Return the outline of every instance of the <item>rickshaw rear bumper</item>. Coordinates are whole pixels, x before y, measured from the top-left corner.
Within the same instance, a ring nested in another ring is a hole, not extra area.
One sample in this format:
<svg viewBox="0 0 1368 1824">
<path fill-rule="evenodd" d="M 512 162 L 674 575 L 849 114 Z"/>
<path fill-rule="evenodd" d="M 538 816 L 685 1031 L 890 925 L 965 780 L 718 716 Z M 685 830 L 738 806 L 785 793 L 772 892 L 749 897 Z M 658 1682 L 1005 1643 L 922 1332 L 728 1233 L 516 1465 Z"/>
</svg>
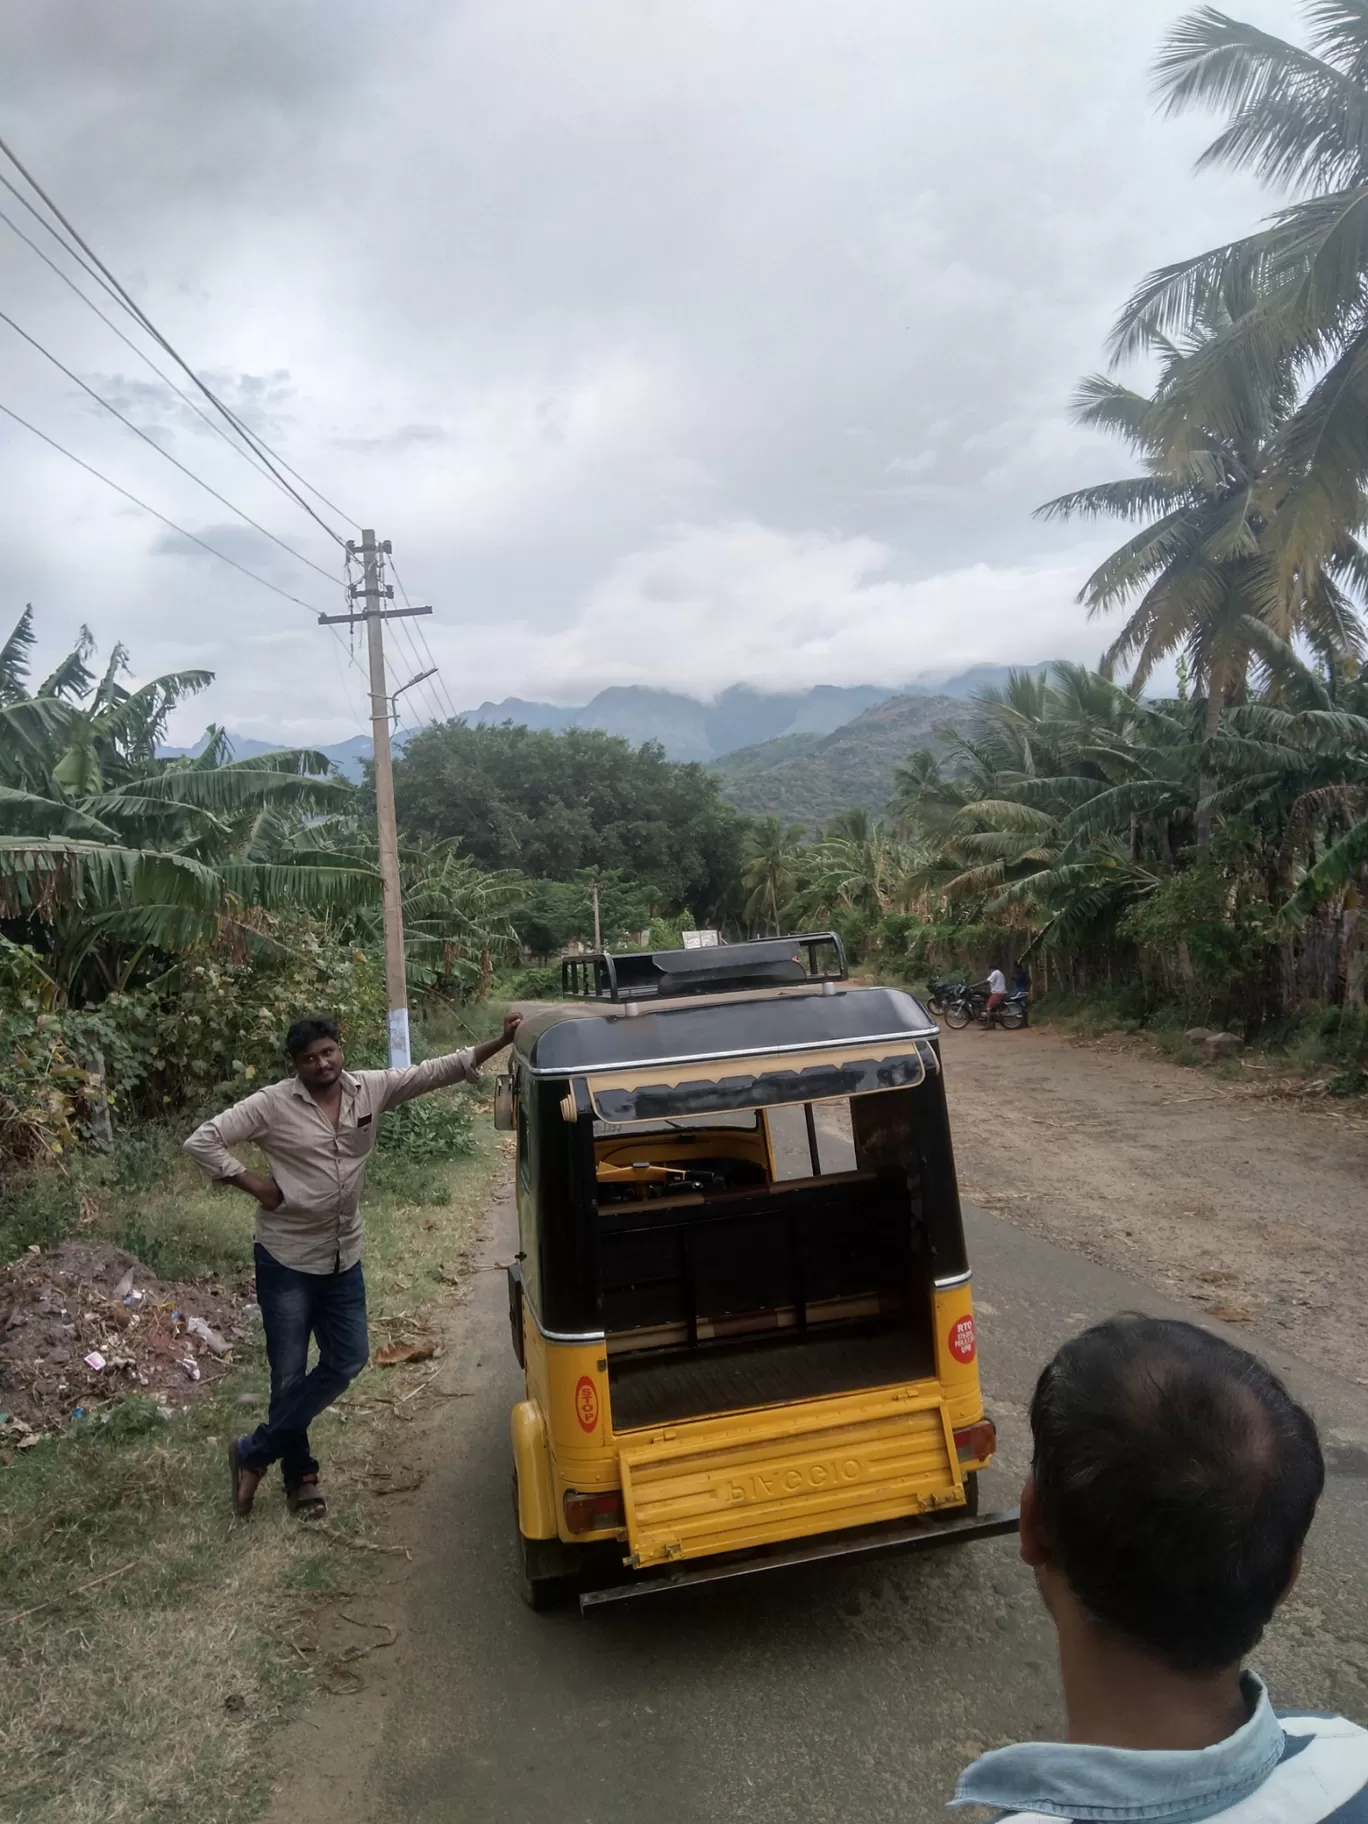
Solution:
<svg viewBox="0 0 1368 1824">
<path fill-rule="evenodd" d="M 1019 1529 L 1019 1509 L 1009 1509 L 976 1516 L 907 1520 L 889 1525 L 836 1534 L 827 1534 L 788 1544 L 665 1569 L 644 1571 L 623 1584 L 581 1592 L 579 1599 L 581 1612 L 607 1604 L 679 1589 L 834 1559 L 859 1559 L 1012 1534 Z"/>
</svg>

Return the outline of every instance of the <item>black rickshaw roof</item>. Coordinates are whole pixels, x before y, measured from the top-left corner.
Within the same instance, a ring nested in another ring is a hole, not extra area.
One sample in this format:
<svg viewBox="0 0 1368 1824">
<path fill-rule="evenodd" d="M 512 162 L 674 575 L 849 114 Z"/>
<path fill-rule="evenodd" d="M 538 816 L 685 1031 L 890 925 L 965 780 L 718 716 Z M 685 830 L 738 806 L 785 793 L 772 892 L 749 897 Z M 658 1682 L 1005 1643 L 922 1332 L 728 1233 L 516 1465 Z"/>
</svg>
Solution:
<svg viewBox="0 0 1368 1824">
<path fill-rule="evenodd" d="M 748 1057 L 936 1037 L 939 1028 L 914 996 L 898 988 L 825 983 L 820 986 L 692 997 L 683 1000 L 616 1003 L 555 1003 L 527 1010 L 514 1046 L 519 1059 L 537 1076 L 566 1077 L 674 1063 Z"/>
</svg>

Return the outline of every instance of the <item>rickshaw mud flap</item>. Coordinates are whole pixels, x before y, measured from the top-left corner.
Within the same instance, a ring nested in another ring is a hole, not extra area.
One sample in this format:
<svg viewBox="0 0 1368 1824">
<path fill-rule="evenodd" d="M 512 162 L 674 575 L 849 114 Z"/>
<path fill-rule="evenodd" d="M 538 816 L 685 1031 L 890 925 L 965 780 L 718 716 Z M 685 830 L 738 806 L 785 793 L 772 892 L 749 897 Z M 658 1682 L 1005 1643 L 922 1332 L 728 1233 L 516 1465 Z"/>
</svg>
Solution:
<svg viewBox="0 0 1368 1824">
<path fill-rule="evenodd" d="M 619 1465 L 632 1565 L 638 1570 L 771 1547 L 857 1527 L 890 1524 L 960 1508 L 965 1497 L 947 1408 L 935 1394 L 881 1389 L 767 1414 L 758 1421 L 730 1417 L 680 1429 L 621 1451 Z"/>
<path fill-rule="evenodd" d="M 624 1584 L 581 1592 L 578 1599 L 582 1614 L 600 1606 L 690 1587 L 835 1559 L 857 1560 L 895 1552 L 905 1552 L 1013 1534 L 1019 1530 L 1019 1509 L 1009 1509 L 977 1516 L 928 1521 L 907 1521 L 896 1526 L 852 1534 L 819 1537 L 791 1547 L 761 1551 L 717 1562 L 644 1573 Z"/>
</svg>

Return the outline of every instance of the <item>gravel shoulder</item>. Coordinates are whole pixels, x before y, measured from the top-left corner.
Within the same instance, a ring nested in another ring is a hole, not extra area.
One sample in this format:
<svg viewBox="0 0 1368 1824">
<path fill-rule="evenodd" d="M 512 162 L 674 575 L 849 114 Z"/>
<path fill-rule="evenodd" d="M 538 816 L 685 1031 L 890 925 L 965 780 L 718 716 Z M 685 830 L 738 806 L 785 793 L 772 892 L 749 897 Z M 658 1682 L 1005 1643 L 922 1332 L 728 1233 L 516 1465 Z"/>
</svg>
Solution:
<svg viewBox="0 0 1368 1824">
<path fill-rule="evenodd" d="M 961 1187 L 966 1199 L 1047 1240 L 1133 1274 L 1210 1316 L 1229 1322 L 1361 1385 L 1368 1385 L 1361 1317 L 1368 1302 L 1368 1113 L 1353 1104 L 1333 1109 L 1271 1094 L 1262 1085 L 1168 1062 L 1141 1041 L 1119 1038 L 1082 1041 L 1034 1027 L 1022 1034 L 975 1030 L 945 1034 L 943 1051 Z"/>
</svg>

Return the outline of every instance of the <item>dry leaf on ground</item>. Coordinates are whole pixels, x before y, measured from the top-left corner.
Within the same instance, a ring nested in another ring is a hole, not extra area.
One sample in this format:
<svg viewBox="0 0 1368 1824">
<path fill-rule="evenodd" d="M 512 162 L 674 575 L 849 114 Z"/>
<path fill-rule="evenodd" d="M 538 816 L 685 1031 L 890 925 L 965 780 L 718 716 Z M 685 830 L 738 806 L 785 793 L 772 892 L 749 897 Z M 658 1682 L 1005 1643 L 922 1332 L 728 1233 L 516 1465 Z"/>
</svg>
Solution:
<svg viewBox="0 0 1368 1824">
<path fill-rule="evenodd" d="M 377 1351 L 373 1358 L 377 1366 L 388 1366 L 420 1362 L 433 1358 L 436 1352 L 436 1344 L 431 1341 L 416 1341 L 391 1344 Z"/>
</svg>

